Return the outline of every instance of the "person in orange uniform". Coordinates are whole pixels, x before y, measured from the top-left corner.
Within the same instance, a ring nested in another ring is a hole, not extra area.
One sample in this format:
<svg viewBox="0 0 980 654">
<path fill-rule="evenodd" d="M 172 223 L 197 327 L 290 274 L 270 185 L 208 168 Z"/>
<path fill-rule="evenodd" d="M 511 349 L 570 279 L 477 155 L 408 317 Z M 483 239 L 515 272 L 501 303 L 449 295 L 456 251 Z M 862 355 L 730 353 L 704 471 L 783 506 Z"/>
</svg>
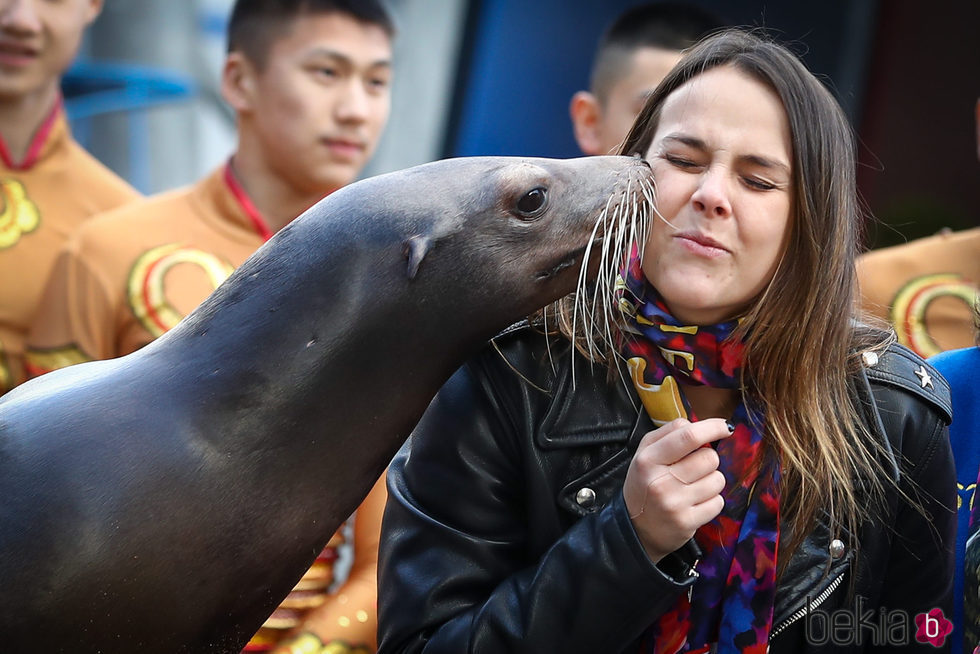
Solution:
<svg viewBox="0 0 980 654">
<path fill-rule="evenodd" d="M 66 0 L 57 3 L 38 0 L 0 0 L 0 281 L 0 394 L 24 381 L 24 342 L 53 262 L 70 233 L 92 215 L 139 198 L 138 193 L 88 153 L 73 139 L 64 113 L 59 80 L 77 52 L 85 28 L 96 18 L 102 7 L 102 0 Z"/>
<path fill-rule="evenodd" d="M 32 375 L 91 359 L 103 359 L 131 353 L 173 327 L 268 238 L 326 195 L 354 181 L 373 152 L 389 115 L 393 25 L 383 5 L 372 0 L 237 0 L 229 22 L 229 49 L 222 75 L 222 92 L 237 115 L 238 147 L 228 162 L 191 187 L 172 191 L 97 217 L 75 233 L 57 260 L 29 340 L 29 364 Z M 250 652 L 371 652 L 376 646 L 376 554 L 381 515 L 386 497 L 383 481 L 374 489 L 292 593 L 245 649 Z M 352 556 L 354 563 L 345 582 L 342 574 Z"/>
<path fill-rule="evenodd" d="M 895 330 L 898 340 L 925 358 L 946 351 L 974 346 L 974 307 L 980 299 L 980 227 L 956 232 L 944 232 L 899 245 L 866 252 L 858 260 L 857 265 L 863 310 L 869 315 L 887 322 Z M 980 160 L 980 98 L 975 105 L 977 155 Z M 968 473 L 973 476 L 964 482 L 971 485 L 975 478 L 975 470 Z"/>
<path fill-rule="evenodd" d="M 863 309 L 869 314 L 887 322 L 895 330 L 898 340 L 926 358 L 944 351 L 968 347 L 973 344 L 973 307 L 980 296 L 980 227 L 958 232 L 943 233 L 915 240 L 905 244 L 870 251 L 857 259 Z"/>
</svg>

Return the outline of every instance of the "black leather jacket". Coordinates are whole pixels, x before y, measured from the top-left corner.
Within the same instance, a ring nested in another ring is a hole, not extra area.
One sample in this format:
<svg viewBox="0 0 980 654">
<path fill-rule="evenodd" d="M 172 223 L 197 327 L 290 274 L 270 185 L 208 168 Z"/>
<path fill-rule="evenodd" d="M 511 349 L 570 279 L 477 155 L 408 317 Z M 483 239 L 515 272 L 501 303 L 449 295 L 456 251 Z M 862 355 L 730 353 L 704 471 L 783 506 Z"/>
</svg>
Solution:
<svg viewBox="0 0 980 654">
<path fill-rule="evenodd" d="M 641 436 L 653 428 L 629 384 L 607 381 L 607 369 L 571 355 L 567 341 L 545 338 L 525 327 L 511 330 L 458 371 L 443 388 L 388 472 L 389 498 L 384 521 L 379 568 L 380 652 L 605 654 L 638 651 L 637 637 L 693 583 L 680 571 L 666 572 L 648 559 L 627 516 L 621 490 L 629 462 Z M 946 427 L 951 417 L 946 381 L 912 352 L 896 344 L 869 365 L 852 381 L 869 430 L 884 446 L 883 464 L 900 478 L 900 489 L 920 503 L 922 514 L 893 491 L 884 512 L 859 533 L 859 554 L 848 550 L 846 537 L 831 534 L 826 524 L 816 524 L 778 582 L 770 652 L 861 651 L 902 651 L 893 645 L 909 641 L 908 651 L 938 651 L 917 643 L 915 616 L 937 607 L 950 616 L 955 522 L 955 475 Z"/>
</svg>

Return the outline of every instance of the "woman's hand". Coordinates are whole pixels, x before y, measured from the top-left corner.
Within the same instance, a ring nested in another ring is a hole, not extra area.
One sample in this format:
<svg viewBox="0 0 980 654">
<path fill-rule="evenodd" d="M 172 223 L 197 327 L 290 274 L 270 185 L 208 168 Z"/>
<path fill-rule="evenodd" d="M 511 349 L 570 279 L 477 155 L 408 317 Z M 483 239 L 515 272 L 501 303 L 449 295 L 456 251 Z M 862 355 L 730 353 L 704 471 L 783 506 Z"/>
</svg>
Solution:
<svg viewBox="0 0 980 654">
<path fill-rule="evenodd" d="M 709 419 L 693 423 L 679 418 L 646 434 L 641 441 L 629 467 L 623 489 L 626 506 L 635 529 L 650 558 L 656 562 L 679 548 L 691 538 L 699 527 L 716 517 L 723 509 L 724 501 L 720 494 L 727 482 L 719 469 L 719 456 L 713 449 L 704 445 L 730 435 L 728 423 L 721 419 Z"/>
</svg>

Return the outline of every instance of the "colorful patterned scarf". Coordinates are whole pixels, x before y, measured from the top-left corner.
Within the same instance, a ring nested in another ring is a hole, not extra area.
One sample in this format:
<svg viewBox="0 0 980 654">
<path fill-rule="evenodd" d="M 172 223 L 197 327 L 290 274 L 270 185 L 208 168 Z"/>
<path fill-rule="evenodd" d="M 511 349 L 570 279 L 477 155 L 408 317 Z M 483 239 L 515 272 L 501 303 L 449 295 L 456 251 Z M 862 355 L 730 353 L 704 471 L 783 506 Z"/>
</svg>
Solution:
<svg viewBox="0 0 980 654">
<path fill-rule="evenodd" d="M 765 653 L 772 624 L 779 528 L 779 469 L 772 457 L 766 457 L 762 439 L 763 415 L 740 402 L 729 422 L 736 427 L 733 434 L 717 444 L 721 470 L 728 481 L 722 495 L 726 503 L 720 515 L 697 530 L 694 538 L 704 554 L 696 569 L 699 574 L 690 593 L 680 597 L 676 605 L 647 630 L 642 640 L 644 654 L 674 654 L 680 652 L 707 652 L 717 643 L 717 652 Z M 734 321 L 708 326 L 684 326 L 672 317 L 662 299 L 645 278 L 635 255 L 619 281 L 620 305 L 635 333 L 621 348 L 642 401 L 653 422 L 659 426 L 679 417 L 697 421 L 675 378 L 682 378 L 686 383 L 738 389 L 743 348 L 741 342 L 729 338 L 738 323 Z"/>
</svg>

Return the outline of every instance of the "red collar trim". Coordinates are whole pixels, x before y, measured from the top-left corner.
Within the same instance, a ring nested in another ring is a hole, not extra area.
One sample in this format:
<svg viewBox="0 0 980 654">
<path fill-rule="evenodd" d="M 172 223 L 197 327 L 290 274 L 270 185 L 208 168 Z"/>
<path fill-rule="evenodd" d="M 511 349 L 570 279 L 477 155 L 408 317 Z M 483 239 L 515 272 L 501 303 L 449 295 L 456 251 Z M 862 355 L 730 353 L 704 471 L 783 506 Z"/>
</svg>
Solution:
<svg viewBox="0 0 980 654">
<path fill-rule="evenodd" d="M 24 171 L 34 166 L 40 158 L 41 152 L 63 108 L 63 101 L 61 96 L 59 95 L 53 107 L 32 138 L 24 158 L 21 162 L 14 162 L 5 142 L 0 138 L 0 159 L 10 170 Z"/>
<path fill-rule="evenodd" d="M 224 168 L 224 181 L 244 212 L 252 223 L 254 227 L 264 241 L 268 241 L 273 235 L 260 211 L 255 206 L 235 176 L 231 166 L 230 159 Z"/>
</svg>

